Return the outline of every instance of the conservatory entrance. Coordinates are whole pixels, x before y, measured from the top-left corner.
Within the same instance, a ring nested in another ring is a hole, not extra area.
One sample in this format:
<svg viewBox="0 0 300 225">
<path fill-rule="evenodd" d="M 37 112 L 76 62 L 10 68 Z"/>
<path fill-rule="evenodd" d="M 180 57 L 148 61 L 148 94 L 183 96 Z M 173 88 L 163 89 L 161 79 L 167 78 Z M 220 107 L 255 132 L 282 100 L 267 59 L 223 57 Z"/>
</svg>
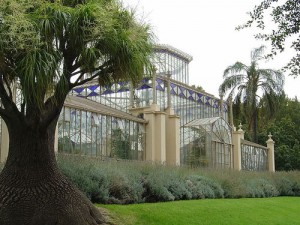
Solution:
<svg viewBox="0 0 300 225">
<path fill-rule="evenodd" d="M 191 129 L 200 136 L 194 142 L 189 144 L 187 151 L 191 154 L 194 161 L 189 163 L 192 165 L 199 166 L 203 166 L 217 168 L 233 168 L 233 155 L 232 132 L 231 128 L 229 125 L 223 118 L 219 117 L 214 117 L 210 118 L 196 119 L 186 123 L 183 127 Z"/>
</svg>

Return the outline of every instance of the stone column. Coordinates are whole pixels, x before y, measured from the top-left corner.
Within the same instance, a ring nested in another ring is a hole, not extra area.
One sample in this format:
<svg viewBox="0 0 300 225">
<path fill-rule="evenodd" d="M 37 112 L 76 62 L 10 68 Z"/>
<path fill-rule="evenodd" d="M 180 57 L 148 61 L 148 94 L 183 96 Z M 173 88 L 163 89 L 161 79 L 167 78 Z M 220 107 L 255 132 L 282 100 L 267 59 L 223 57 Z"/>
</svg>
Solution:
<svg viewBox="0 0 300 225">
<path fill-rule="evenodd" d="M 165 164 L 166 160 L 166 113 L 164 112 L 160 112 L 158 107 L 155 106 L 157 105 L 152 104 L 148 109 L 144 111 L 144 117 L 148 122 L 146 126 L 146 149 L 145 158 L 147 161 L 151 161 L 161 163 Z"/>
<path fill-rule="evenodd" d="M 175 115 L 172 111 L 168 110 L 165 112 L 167 113 L 166 122 L 166 159 L 167 165 L 180 165 L 180 117 Z"/>
<path fill-rule="evenodd" d="M 150 112 L 144 112 L 144 119 L 148 121 L 148 122 L 145 128 L 146 136 L 146 143 L 145 156 L 145 160 L 148 161 L 154 161 L 155 159 L 155 114 Z"/>
<path fill-rule="evenodd" d="M 233 143 L 234 147 L 233 156 L 233 169 L 236 170 L 240 171 L 242 169 L 241 160 L 241 140 L 244 139 L 244 131 L 242 130 L 242 126 L 240 123 L 239 128 L 239 130 L 237 131 L 233 131 Z"/>
<path fill-rule="evenodd" d="M 265 142 L 267 143 L 268 153 L 268 170 L 271 172 L 275 172 L 275 165 L 274 150 L 274 146 L 275 142 L 273 141 L 271 133 L 268 135 L 269 139 Z"/>
<path fill-rule="evenodd" d="M 155 161 L 160 163 L 165 164 L 166 160 L 166 113 L 164 112 L 156 112 L 155 115 Z"/>
</svg>

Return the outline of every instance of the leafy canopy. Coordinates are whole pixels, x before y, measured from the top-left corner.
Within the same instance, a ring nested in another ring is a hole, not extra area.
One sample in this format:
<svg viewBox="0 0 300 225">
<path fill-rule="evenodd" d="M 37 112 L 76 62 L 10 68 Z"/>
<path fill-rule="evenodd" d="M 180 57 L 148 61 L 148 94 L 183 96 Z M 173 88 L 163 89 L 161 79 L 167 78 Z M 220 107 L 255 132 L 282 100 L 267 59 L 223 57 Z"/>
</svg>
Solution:
<svg viewBox="0 0 300 225">
<path fill-rule="evenodd" d="M 295 55 L 291 59 L 289 63 L 285 67 L 285 69 L 290 69 L 291 75 L 298 76 L 300 73 L 300 6 L 300 0 L 287 0 L 283 1 L 273 0 L 263 0 L 260 4 L 256 6 L 250 14 L 250 18 L 247 23 L 237 28 L 238 30 L 244 28 L 251 27 L 254 23 L 263 33 L 259 33 L 255 36 L 257 39 L 261 39 L 271 43 L 272 48 L 270 54 L 267 55 L 267 57 L 271 58 L 277 54 L 285 50 L 287 41 L 291 41 L 292 43 L 290 47 L 295 50 Z M 273 25 L 275 25 L 275 28 L 268 31 L 265 30 L 266 26 L 266 16 L 269 12 L 272 19 Z"/>
<path fill-rule="evenodd" d="M 264 49 L 264 45 L 259 48 L 255 49 L 251 52 L 251 64 L 248 66 L 240 62 L 237 62 L 225 69 L 223 77 L 224 79 L 219 88 L 219 92 L 222 94 L 228 93 L 228 98 L 233 99 L 238 106 L 242 108 L 243 113 L 247 121 L 249 130 L 252 134 L 252 140 L 256 140 L 256 134 L 258 111 L 259 104 L 263 98 L 264 100 L 264 106 L 269 109 L 270 112 L 274 112 L 276 108 L 275 105 L 274 96 L 280 95 L 283 91 L 284 77 L 281 71 L 276 70 L 259 68 L 258 62 L 262 59 Z"/>
<path fill-rule="evenodd" d="M 66 95 L 72 88 L 85 83 L 98 77 L 100 84 L 110 84 L 117 81 L 126 80 L 139 81 L 145 72 L 151 72 L 151 67 L 149 59 L 153 44 L 151 31 L 148 25 L 136 21 L 134 12 L 125 8 L 118 2 L 113 0 L 0 0 L 0 96 L 4 107 L 0 109 L 0 115 L 5 117 L 5 112 L 12 103 L 12 83 L 17 82 L 23 95 L 21 114 L 25 115 L 32 107 L 37 113 L 45 109 L 62 104 Z"/>
<path fill-rule="evenodd" d="M 276 170 L 300 170 L 300 119 L 299 115 L 300 107 L 300 102 L 296 99 L 290 99 L 284 94 L 277 98 L 279 105 L 278 109 L 273 118 L 269 119 L 264 116 L 265 112 L 262 110 L 260 120 L 261 121 L 259 129 L 260 133 L 260 143 L 263 144 L 265 143 L 265 134 L 271 132 L 273 135 L 274 140 L 276 144 L 275 153 Z"/>
</svg>

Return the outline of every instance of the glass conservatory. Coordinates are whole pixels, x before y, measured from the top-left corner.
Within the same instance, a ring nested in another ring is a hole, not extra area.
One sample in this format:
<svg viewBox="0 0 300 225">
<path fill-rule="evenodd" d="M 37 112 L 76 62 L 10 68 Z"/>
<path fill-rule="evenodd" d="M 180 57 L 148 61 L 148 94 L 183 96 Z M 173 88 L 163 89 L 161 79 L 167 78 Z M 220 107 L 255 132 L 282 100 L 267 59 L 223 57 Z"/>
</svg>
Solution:
<svg viewBox="0 0 300 225">
<path fill-rule="evenodd" d="M 201 136 L 199 129 L 186 126 L 189 122 L 198 119 L 217 117 L 222 117 L 224 121 L 227 120 L 227 105 L 217 98 L 207 93 L 198 91 L 188 85 L 189 78 L 188 65 L 193 58 L 186 53 L 167 45 L 157 45 L 154 49 L 154 57 L 151 59 L 156 69 L 156 73 L 152 77 L 145 75 L 137 87 L 133 87 L 130 82 L 121 82 L 108 86 L 99 86 L 96 81 L 72 90 L 69 100 L 66 101 L 64 109 L 60 117 L 58 128 L 59 151 L 63 152 L 81 154 L 102 157 L 112 157 L 141 160 L 145 160 L 145 150 L 148 144 L 145 141 L 147 122 L 143 117 L 143 112 L 138 115 L 133 115 L 130 110 L 138 108 L 146 108 L 155 103 L 162 112 L 170 107 L 180 119 L 179 133 L 180 139 L 180 163 L 185 164 L 191 162 L 189 151 L 186 146 L 192 143 L 208 148 L 207 140 Z M 230 136 L 230 130 L 225 130 L 228 132 L 227 136 Z M 230 161 L 223 162 L 227 165 Z M 211 150 L 206 149 L 207 154 Z M 207 163 L 202 162 L 203 165 Z"/>
<path fill-rule="evenodd" d="M 100 86 L 95 79 L 84 85 L 74 88 L 67 97 L 58 121 L 55 142 L 55 150 L 61 153 L 83 155 L 108 159 L 119 159 L 148 161 L 172 165 L 184 165 L 220 168 L 232 168 L 238 170 L 265 171 L 275 171 L 274 148 L 274 141 L 269 133 L 266 147 L 244 140 L 244 132 L 241 124 L 236 128 L 228 125 L 227 120 L 228 116 L 227 103 L 208 93 L 189 86 L 189 73 L 188 66 L 193 57 L 169 45 L 156 45 L 151 60 L 156 70 L 152 75 L 145 74 L 142 80 L 134 87 L 131 82 L 120 82 L 107 86 Z M 8 155 L 9 135 L 5 122 L 0 119 L 0 162 L 5 162 Z M 15 100 L 20 111 L 22 99 L 22 94 L 16 83 Z"/>
<path fill-rule="evenodd" d="M 133 116 L 118 110 L 112 109 L 104 105 L 96 103 L 90 100 L 73 96 L 69 96 L 66 101 L 64 108 L 60 116 L 58 124 L 58 151 L 66 153 L 86 155 L 104 158 L 107 157 L 126 159 L 143 160 L 144 149 L 145 149 L 144 133 L 145 120 Z"/>
</svg>

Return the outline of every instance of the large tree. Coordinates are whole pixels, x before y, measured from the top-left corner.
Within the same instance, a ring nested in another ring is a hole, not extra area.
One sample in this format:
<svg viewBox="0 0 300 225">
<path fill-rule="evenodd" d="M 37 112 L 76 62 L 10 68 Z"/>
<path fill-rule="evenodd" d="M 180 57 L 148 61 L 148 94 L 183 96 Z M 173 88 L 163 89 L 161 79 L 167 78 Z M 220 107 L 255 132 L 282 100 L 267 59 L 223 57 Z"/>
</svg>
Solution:
<svg viewBox="0 0 300 225">
<path fill-rule="evenodd" d="M 260 112 L 261 117 L 260 118 L 261 123 L 259 127 L 259 138 L 260 144 L 265 144 L 265 134 L 270 132 L 273 134 L 276 145 L 275 152 L 275 160 L 276 170 L 299 170 L 300 168 L 300 117 L 299 113 L 300 109 L 300 104 L 297 98 L 293 99 L 289 99 L 286 95 L 281 95 L 277 100 L 279 104 L 278 109 L 272 119 L 268 119 L 263 115 L 267 112 L 263 111 Z"/>
<path fill-rule="evenodd" d="M 278 53 L 284 51 L 287 43 L 289 44 L 288 48 L 294 49 L 295 53 L 285 68 L 291 70 L 291 75 L 298 76 L 300 73 L 300 5 L 300 0 L 287 0 L 283 1 L 273 0 L 262 0 L 260 4 L 255 7 L 252 12 L 249 13 L 250 17 L 249 21 L 245 24 L 236 29 L 242 29 L 248 27 L 250 27 L 254 24 L 262 31 L 254 36 L 258 39 L 261 39 L 271 43 L 272 48 L 270 53 L 266 57 L 273 57 Z"/>
<path fill-rule="evenodd" d="M 146 68 L 150 69 L 149 56 L 152 50 L 152 35 L 148 26 L 136 20 L 133 13 L 114 0 L 0 0 L 0 96 L 1 100 L 0 115 L 7 125 L 9 136 L 9 151 L 7 160 L 4 168 L 0 175 L 0 225 L 40 225 L 44 224 L 69 225 L 102 224 L 105 220 L 101 214 L 62 174 L 57 167 L 54 150 L 54 138 L 57 121 L 67 95 L 70 90 L 91 80 L 98 78 L 100 83 L 105 84 L 125 79 L 139 81 Z M 17 105 L 14 97 L 16 91 L 23 93 Z"/>
<path fill-rule="evenodd" d="M 257 131 L 258 109 L 258 105 L 262 97 L 264 97 L 264 106 L 270 108 L 270 112 L 275 110 L 274 100 L 274 96 L 279 94 L 283 91 L 284 77 L 281 71 L 269 69 L 259 69 L 258 62 L 262 56 L 264 48 L 262 45 L 260 48 L 254 49 L 251 53 L 251 64 L 248 66 L 240 62 L 237 62 L 225 69 L 223 77 L 224 79 L 219 88 L 220 92 L 224 94 L 228 92 L 228 98 L 233 99 L 236 104 L 241 106 L 244 115 L 246 119 L 251 140 L 257 142 Z"/>
</svg>

